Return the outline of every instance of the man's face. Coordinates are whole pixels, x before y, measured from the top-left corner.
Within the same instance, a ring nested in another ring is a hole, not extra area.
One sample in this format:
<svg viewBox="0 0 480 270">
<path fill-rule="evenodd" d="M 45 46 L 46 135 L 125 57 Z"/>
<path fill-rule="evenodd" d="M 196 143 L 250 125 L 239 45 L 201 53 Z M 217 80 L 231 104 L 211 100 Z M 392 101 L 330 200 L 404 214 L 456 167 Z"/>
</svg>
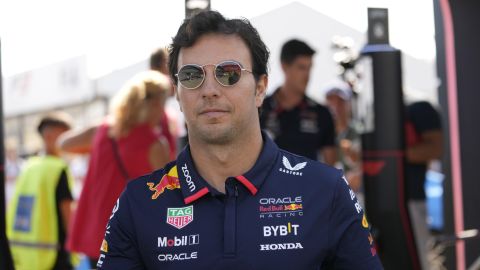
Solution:
<svg viewBox="0 0 480 270">
<path fill-rule="evenodd" d="M 305 93 L 306 88 L 309 81 L 310 72 L 312 65 L 312 56 L 298 56 L 290 63 L 282 63 L 282 68 L 284 72 L 286 84 L 296 91 L 300 93 Z"/>
<path fill-rule="evenodd" d="M 63 134 L 65 132 L 69 130 L 69 128 L 62 126 L 55 125 L 51 125 L 44 128 L 42 132 L 42 136 L 44 140 L 46 148 L 49 149 L 53 149 L 54 151 L 58 151 L 56 142 L 57 142 L 59 136 Z"/>
<path fill-rule="evenodd" d="M 206 75 L 202 85 L 195 89 L 187 89 L 178 83 L 175 87 L 176 97 L 184 114 L 188 129 L 190 140 L 197 140 L 210 144 L 227 144 L 236 138 L 259 127 L 258 112 L 257 108 L 262 104 L 267 84 L 267 78 L 263 75 L 256 84 L 253 74 L 243 70 L 239 81 L 232 86 L 221 86 L 214 77 L 214 65 L 229 60 L 237 61 L 247 70 L 252 70 L 252 64 L 250 51 L 242 39 L 236 35 L 212 34 L 206 34 L 198 39 L 194 45 L 180 50 L 177 66 L 178 69 L 187 64 L 208 65 L 204 67 Z"/>
</svg>

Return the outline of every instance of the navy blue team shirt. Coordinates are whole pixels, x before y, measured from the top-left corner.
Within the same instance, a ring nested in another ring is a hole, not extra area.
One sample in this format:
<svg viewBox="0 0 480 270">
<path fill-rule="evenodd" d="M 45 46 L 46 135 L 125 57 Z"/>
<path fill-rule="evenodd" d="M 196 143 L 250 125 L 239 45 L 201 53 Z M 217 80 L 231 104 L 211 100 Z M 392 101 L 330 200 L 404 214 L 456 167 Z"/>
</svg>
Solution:
<svg viewBox="0 0 480 270">
<path fill-rule="evenodd" d="M 278 93 L 280 88 L 277 88 L 273 94 L 265 98 L 262 107 L 262 113 L 260 117 L 261 128 L 265 129 L 278 146 L 285 150 L 314 160 L 318 160 L 318 151 L 323 149 L 324 147 L 335 146 L 335 127 L 332 116 L 327 107 L 317 103 L 305 95 L 300 103 L 294 107 L 287 110 L 281 107 L 277 100 Z"/>
<path fill-rule="evenodd" d="M 101 248 L 101 254 L 97 265 L 99 269 L 310 269 L 382 269 L 363 210 L 343 176 L 341 171 L 318 162 L 281 150 L 263 133 L 263 147 L 256 164 L 245 174 L 228 178 L 225 183 L 226 194 L 221 193 L 209 185 L 197 172 L 188 147 L 181 152 L 177 160 L 168 164 L 164 168 L 130 182 L 114 207 Z"/>
</svg>

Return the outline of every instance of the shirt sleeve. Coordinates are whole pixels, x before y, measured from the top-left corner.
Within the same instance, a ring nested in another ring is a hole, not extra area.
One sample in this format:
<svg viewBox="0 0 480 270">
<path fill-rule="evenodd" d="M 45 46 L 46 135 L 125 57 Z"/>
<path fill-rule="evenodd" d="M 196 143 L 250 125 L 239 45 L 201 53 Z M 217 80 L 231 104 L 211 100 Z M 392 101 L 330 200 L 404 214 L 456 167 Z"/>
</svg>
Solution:
<svg viewBox="0 0 480 270">
<path fill-rule="evenodd" d="M 69 186 L 67 174 L 66 169 L 65 169 L 61 172 L 59 181 L 56 188 L 56 202 L 60 202 L 64 200 L 73 200 L 73 197 Z"/>
<path fill-rule="evenodd" d="M 412 122 L 414 126 L 416 131 L 420 134 L 427 131 L 436 130 L 441 130 L 441 122 L 439 113 L 436 110 L 430 103 L 422 101 L 423 102 L 418 102 L 411 104 L 408 108 L 408 112 L 410 121 Z"/>
<path fill-rule="evenodd" d="M 100 256 L 97 265 L 98 269 L 145 269 L 140 256 L 130 212 L 130 207 L 126 189 L 117 201 L 117 202 L 112 211 L 109 222 L 108 222 L 104 239 L 100 248 Z"/>
<path fill-rule="evenodd" d="M 375 248 L 372 235 L 370 234 L 369 225 L 363 210 L 353 192 L 349 187 L 346 179 L 344 176 L 337 181 L 329 227 L 330 233 L 329 244 L 331 252 L 331 260 L 330 264 L 335 269 L 366 269 L 370 270 L 383 269 Z"/>
</svg>

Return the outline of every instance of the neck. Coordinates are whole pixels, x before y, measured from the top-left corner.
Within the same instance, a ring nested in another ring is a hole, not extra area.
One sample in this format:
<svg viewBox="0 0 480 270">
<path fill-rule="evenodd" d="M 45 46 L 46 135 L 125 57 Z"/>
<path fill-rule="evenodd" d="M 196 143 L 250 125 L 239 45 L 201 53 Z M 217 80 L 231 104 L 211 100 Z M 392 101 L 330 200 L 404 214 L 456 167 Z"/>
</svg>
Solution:
<svg viewBox="0 0 480 270">
<path fill-rule="evenodd" d="M 277 100 L 282 108 L 286 109 L 290 109 L 298 105 L 302 101 L 304 97 L 304 93 L 301 91 L 297 89 L 295 89 L 287 84 L 284 84 L 279 90 L 277 96 Z"/>
<path fill-rule="evenodd" d="M 60 156 L 59 151 L 54 148 L 56 147 L 46 147 L 45 151 L 45 155 L 58 157 Z"/>
<path fill-rule="evenodd" d="M 225 193 L 225 182 L 228 177 L 233 177 L 241 175 L 253 167 L 261 151 L 263 142 L 259 126 L 254 132 L 247 132 L 250 134 L 243 134 L 236 137 L 235 140 L 227 145 L 217 145 L 207 144 L 194 139 L 193 136 L 189 136 L 191 154 L 198 172 L 209 184 L 220 192 Z"/>
<path fill-rule="evenodd" d="M 346 130 L 348 126 L 348 120 L 344 118 L 338 118 L 336 121 L 336 128 L 337 134 L 342 132 Z"/>
</svg>

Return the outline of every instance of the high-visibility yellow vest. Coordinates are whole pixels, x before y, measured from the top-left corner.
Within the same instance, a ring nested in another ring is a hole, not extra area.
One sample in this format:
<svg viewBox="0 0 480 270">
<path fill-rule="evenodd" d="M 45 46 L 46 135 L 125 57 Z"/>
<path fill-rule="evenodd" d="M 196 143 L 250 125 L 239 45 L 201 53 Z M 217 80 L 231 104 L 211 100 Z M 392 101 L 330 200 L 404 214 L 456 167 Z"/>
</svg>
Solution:
<svg viewBox="0 0 480 270">
<path fill-rule="evenodd" d="M 15 194 L 11 200 L 8 208 L 7 217 L 7 235 L 9 239 L 11 251 L 16 270 L 46 269 L 50 269 L 54 266 L 60 246 L 58 236 L 58 217 L 56 205 L 56 190 L 62 170 L 66 170 L 70 185 L 71 179 L 67 165 L 62 159 L 52 156 L 44 156 L 42 157 L 33 157 L 29 159 L 21 173 L 17 179 L 15 190 Z"/>
</svg>

